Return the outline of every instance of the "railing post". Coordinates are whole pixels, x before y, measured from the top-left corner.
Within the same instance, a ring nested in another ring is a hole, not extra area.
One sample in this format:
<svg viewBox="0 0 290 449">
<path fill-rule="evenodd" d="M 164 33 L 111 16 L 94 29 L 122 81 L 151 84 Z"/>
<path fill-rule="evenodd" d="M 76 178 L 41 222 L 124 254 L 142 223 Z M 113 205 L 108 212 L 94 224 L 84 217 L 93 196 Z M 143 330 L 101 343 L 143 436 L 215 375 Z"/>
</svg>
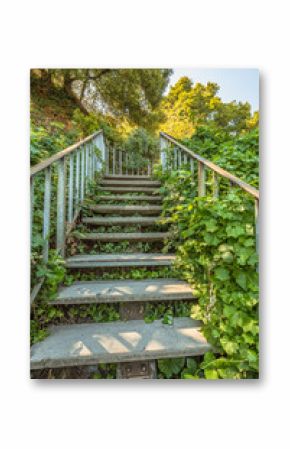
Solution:
<svg viewBox="0 0 290 449">
<path fill-rule="evenodd" d="M 178 160 L 177 147 L 174 147 L 174 169 L 177 170 L 178 166 Z"/>
<path fill-rule="evenodd" d="M 69 185 L 68 204 L 68 221 L 70 224 L 73 220 L 73 193 L 74 173 L 74 153 L 70 154 L 69 163 Z"/>
<path fill-rule="evenodd" d="M 202 197 L 205 196 L 206 193 L 205 188 L 205 168 L 203 163 L 202 162 L 198 162 L 198 196 Z"/>
<path fill-rule="evenodd" d="M 128 175 L 128 163 L 129 157 L 128 159 L 128 154 L 126 151 L 126 163 L 125 161 L 126 165 L 126 175 Z"/>
<path fill-rule="evenodd" d="M 122 152 L 123 151 L 119 150 L 119 174 L 122 175 Z"/>
<path fill-rule="evenodd" d="M 255 199 L 255 221 L 256 245 L 256 251 L 258 255 L 259 253 L 259 200 L 257 199 Z"/>
<path fill-rule="evenodd" d="M 180 148 L 178 151 L 178 167 L 180 170 L 182 163 L 182 156 Z"/>
<path fill-rule="evenodd" d="M 110 171 L 110 149 L 107 145 L 106 149 L 106 153 L 105 166 L 105 171 L 106 175 L 108 175 Z M 96 168 L 97 171 L 99 166 L 99 161 L 97 161 Z"/>
<path fill-rule="evenodd" d="M 80 150 L 77 150 L 76 155 L 76 168 L 75 187 L 75 209 L 78 207 L 80 198 L 80 157 L 81 155 Z"/>
<path fill-rule="evenodd" d="M 49 166 L 49 167 L 45 169 L 45 183 L 44 198 L 43 221 L 43 237 L 44 241 L 43 248 L 43 260 L 46 264 L 47 260 L 48 262 L 49 248 L 50 222 L 50 213 L 51 191 L 51 166 Z"/>
<path fill-rule="evenodd" d="M 89 148 L 88 144 L 86 144 L 85 149 L 85 195 L 87 192 L 88 187 L 88 183 L 89 165 Z"/>
<path fill-rule="evenodd" d="M 81 203 L 84 199 L 85 183 L 85 150 L 83 146 L 81 149 L 81 184 L 80 197 Z"/>
<path fill-rule="evenodd" d="M 218 198 L 219 196 L 219 186 L 217 173 L 214 171 L 212 172 L 213 176 L 213 196 L 214 198 Z"/>
<path fill-rule="evenodd" d="M 63 258 L 65 254 L 65 184 L 66 186 L 65 179 L 65 158 L 61 158 L 58 163 L 58 173 L 57 196 L 57 219 L 56 246 Z"/>
<path fill-rule="evenodd" d="M 31 177 L 30 180 L 30 246 L 32 246 L 32 241 L 33 223 L 34 203 L 34 177 Z"/>
<path fill-rule="evenodd" d="M 100 171 L 102 168 L 102 164 L 105 163 L 106 165 L 105 170 L 108 175 L 109 171 L 109 154 L 106 150 L 106 149 L 103 132 L 101 132 L 95 137 L 94 141 L 96 146 L 97 146 L 101 153 L 101 160 L 98 160 L 96 166 L 97 171 Z"/>
<path fill-rule="evenodd" d="M 113 154 L 112 169 L 112 174 L 115 175 L 115 168 L 116 158 L 115 154 L 116 152 L 115 148 L 113 148 Z"/>
<path fill-rule="evenodd" d="M 192 157 L 190 159 L 190 170 L 192 174 L 192 178 L 194 178 L 194 161 Z"/>
<path fill-rule="evenodd" d="M 167 143 L 165 139 L 161 136 L 160 137 L 160 157 L 162 169 L 162 171 L 166 171 L 167 167 L 167 162 L 166 151 Z"/>
</svg>

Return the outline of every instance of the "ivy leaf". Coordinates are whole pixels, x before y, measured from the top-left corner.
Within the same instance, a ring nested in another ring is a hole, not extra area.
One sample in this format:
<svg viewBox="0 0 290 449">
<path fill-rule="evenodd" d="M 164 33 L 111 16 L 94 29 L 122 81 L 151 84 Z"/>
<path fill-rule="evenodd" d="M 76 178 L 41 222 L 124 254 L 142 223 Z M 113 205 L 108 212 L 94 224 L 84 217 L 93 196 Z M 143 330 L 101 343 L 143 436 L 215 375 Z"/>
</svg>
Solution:
<svg viewBox="0 0 290 449">
<path fill-rule="evenodd" d="M 237 343 L 227 340 L 229 339 L 223 338 L 220 341 L 221 344 L 224 350 L 228 355 L 232 355 L 237 351 L 238 347 Z"/>
<path fill-rule="evenodd" d="M 193 373 L 195 372 L 198 366 L 198 365 L 195 359 L 193 358 L 188 358 L 187 361 L 187 368 Z"/>
<path fill-rule="evenodd" d="M 204 370 L 205 378 L 209 380 L 214 380 L 219 378 L 217 370 L 213 369 L 206 369 Z"/>
<path fill-rule="evenodd" d="M 209 232 L 215 232 L 218 228 L 216 220 L 209 220 L 206 224 L 206 230 Z"/>
<path fill-rule="evenodd" d="M 174 375 L 178 374 L 184 366 L 185 360 L 185 358 L 174 358 L 172 359 L 164 359 L 158 360 L 158 367 L 160 371 L 164 374 L 167 379 L 171 378 Z"/>
<path fill-rule="evenodd" d="M 236 279 L 237 284 L 244 290 L 247 290 L 247 278 L 245 273 L 241 272 L 237 274 L 235 279 Z"/>
<path fill-rule="evenodd" d="M 230 278 L 229 274 L 229 270 L 225 269 L 227 268 L 220 267 L 215 270 L 215 277 L 220 280 L 223 281 L 225 281 L 229 279 Z"/>
<path fill-rule="evenodd" d="M 227 236 L 236 238 L 244 234 L 245 234 L 245 232 L 244 228 L 240 225 L 232 226 L 234 225 L 228 225 L 226 228 L 226 232 Z"/>
</svg>

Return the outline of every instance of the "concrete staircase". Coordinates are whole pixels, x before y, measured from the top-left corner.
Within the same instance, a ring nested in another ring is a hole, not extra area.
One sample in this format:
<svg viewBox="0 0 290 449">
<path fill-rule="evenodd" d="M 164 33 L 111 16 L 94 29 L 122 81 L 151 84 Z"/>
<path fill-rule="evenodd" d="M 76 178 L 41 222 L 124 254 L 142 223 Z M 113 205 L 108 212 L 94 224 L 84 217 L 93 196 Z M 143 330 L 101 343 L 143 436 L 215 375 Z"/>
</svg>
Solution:
<svg viewBox="0 0 290 449">
<path fill-rule="evenodd" d="M 143 320 L 144 306 L 147 302 L 159 302 L 193 300 L 193 292 L 186 282 L 176 279 L 145 279 L 143 280 L 127 280 L 76 282 L 68 287 L 60 288 L 57 297 L 52 301 L 53 305 L 113 304 L 118 303 L 120 307 L 121 320 L 108 323 L 93 323 L 56 326 L 50 329 L 50 334 L 46 339 L 33 345 L 31 353 L 31 369 L 52 368 L 103 363 L 120 363 L 119 377 L 133 377 L 152 378 L 156 375 L 153 368 L 155 359 L 200 355 L 209 350 L 210 346 L 200 332 L 200 322 L 187 318 L 174 318 L 173 326 L 157 321 L 147 324 Z M 167 231 L 146 232 L 146 226 L 158 226 L 161 209 L 161 197 L 157 194 L 160 183 L 145 176 L 106 176 L 101 183 L 101 193 L 96 204 L 86 206 L 86 216 L 82 217 L 81 226 L 91 227 L 92 231 L 76 233 L 76 237 L 81 242 L 158 242 L 162 243 L 168 236 Z M 66 259 L 67 270 L 113 270 L 122 267 L 155 267 L 170 266 L 174 260 L 174 254 L 157 253 L 108 253 L 74 255 Z M 139 232 L 109 232 L 111 226 L 136 226 Z M 105 232 L 93 232 L 95 227 L 105 228 Z M 144 364 L 137 365 L 146 361 L 152 361 L 146 368 Z"/>
</svg>

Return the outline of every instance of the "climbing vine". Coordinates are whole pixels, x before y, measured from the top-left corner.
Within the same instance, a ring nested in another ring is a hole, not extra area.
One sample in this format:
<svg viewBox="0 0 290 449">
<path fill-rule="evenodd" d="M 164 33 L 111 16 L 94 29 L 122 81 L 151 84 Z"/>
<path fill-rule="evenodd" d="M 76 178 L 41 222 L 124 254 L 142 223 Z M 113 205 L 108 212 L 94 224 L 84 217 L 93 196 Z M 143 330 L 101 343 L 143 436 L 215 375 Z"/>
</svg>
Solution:
<svg viewBox="0 0 290 449">
<path fill-rule="evenodd" d="M 174 246 L 177 253 L 176 268 L 182 273 L 182 277 L 198 289 L 200 314 L 204 324 L 203 333 L 216 350 L 212 353 L 208 354 L 192 373 L 193 378 L 205 377 L 209 379 L 226 378 L 254 378 L 258 376 L 258 282 L 256 245 L 254 219 L 254 208 L 253 201 L 250 197 L 238 190 L 232 190 L 218 199 L 194 196 L 196 191 L 191 172 L 185 170 L 163 173 L 156 171 L 164 183 L 163 192 L 165 198 L 163 215 L 167 217 L 164 221 L 170 224 L 170 237 L 168 247 Z"/>
</svg>

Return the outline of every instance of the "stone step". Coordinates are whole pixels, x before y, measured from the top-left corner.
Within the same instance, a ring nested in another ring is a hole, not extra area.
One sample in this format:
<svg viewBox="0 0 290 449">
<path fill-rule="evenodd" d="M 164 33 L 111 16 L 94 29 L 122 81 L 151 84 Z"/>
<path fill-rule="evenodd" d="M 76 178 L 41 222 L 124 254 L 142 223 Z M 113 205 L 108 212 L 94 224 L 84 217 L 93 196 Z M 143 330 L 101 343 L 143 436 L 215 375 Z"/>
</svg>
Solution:
<svg viewBox="0 0 290 449">
<path fill-rule="evenodd" d="M 136 201 L 159 202 L 163 201 L 161 196 L 153 195 L 125 195 L 101 195 L 96 198 L 96 199 L 100 201 Z"/>
<path fill-rule="evenodd" d="M 139 179 L 140 180 L 101 180 L 100 185 L 103 186 L 108 186 L 113 187 L 117 186 L 124 187 L 142 187 L 140 186 L 149 187 L 154 187 L 156 188 L 161 186 L 161 183 L 158 181 L 147 180 L 143 180 Z"/>
<path fill-rule="evenodd" d="M 101 281 L 94 281 L 76 282 L 70 286 L 61 288 L 58 293 L 56 298 L 50 301 L 51 304 L 60 305 L 86 304 L 91 303 L 97 304 L 104 303 L 117 303 L 157 301 L 161 302 L 177 300 L 194 300 L 193 291 L 188 283 L 177 279 L 149 279 L 147 280 L 123 280 Z"/>
<path fill-rule="evenodd" d="M 155 205 L 121 205 L 89 205 L 85 207 L 94 212 L 101 214 L 110 214 L 131 215 L 135 214 L 146 215 L 153 215 L 157 213 L 162 213 L 162 207 Z"/>
<path fill-rule="evenodd" d="M 150 176 L 146 175 L 119 175 L 115 174 L 117 175 L 105 175 L 103 179 L 108 180 L 129 180 L 127 181 L 134 180 L 145 180 L 149 181 L 153 179 Z"/>
<path fill-rule="evenodd" d="M 104 233 L 106 232 L 98 233 L 84 233 L 78 234 L 77 232 L 73 235 L 80 240 L 90 240 L 102 242 L 120 242 L 124 241 L 133 242 L 131 241 L 145 242 L 162 241 L 167 238 L 168 238 L 170 234 L 165 232 L 145 232 L 111 233 Z"/>
<path fill-rule="evenodd" d="M 125 322 L 119 321 L 107 323 L 79 324 L 51 327 L 49 337 L 33 345 L 31 349 L 31 369 L 54 368 L 68 366 L 74 366 L 91 365 L 101 363 L 116 363 L 143 360 L 149 360 L 201 355 L 212 349 L 200 331 L 201 323 L 190 318 L 175 318 L 173 325 L 167 325 L 158 320 L 147 325 L 143 320 L 134 320 Z"/>
<path fill-rule="evenodd" d="M 135 225 L 144 226 L 157 225 L 160 220 L 160 217 L 141 217 L 143 216 L 138 217 L 132 216 L 114 217 L 110 216 L 104 217 L 100 217 L 83 217 L 82 222 L 86 224 L 100 226 L 116 226 Z"/>
<path fill-rule="evenodd" d="M 106 187 L 99 187 L 99 190 L 102 191 L 108 191 L 112 193 L 132 193 L 136 192 L 147 193 L 152 193 L 152 194 L 156 193 L 156 188 L 148 187 L 118 187 L 108 186 Z"/>
<path fill-rule="evenodd" d="M 76 255 L 66 259 L 66 267 L 74 269 L 91 268 L 129 267 L 148 266 L 170 266 L 175 259 L 175 254 L 149 253 L 133 253 L 111 254 L 101 253 L 103 254 L 89 255 Z"/>
</svg>

